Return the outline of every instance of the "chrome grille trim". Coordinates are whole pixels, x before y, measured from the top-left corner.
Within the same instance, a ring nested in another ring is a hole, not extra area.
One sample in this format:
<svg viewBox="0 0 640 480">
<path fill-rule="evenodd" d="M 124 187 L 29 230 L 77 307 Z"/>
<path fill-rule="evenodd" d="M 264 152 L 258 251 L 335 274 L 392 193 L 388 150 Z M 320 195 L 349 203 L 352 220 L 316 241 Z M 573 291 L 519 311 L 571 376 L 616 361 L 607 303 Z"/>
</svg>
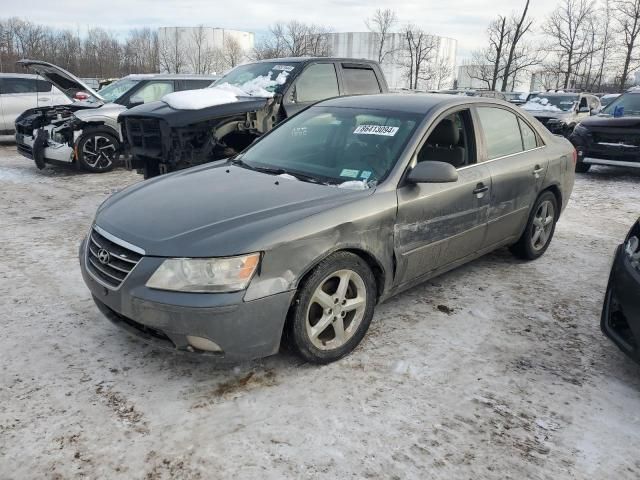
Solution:
<svg viewBox="0 0 640 480">
<path fill-rule="evenodd" d="M 85 262 L 87 271 L 93 279 L 108 289 L 117 290 L 122 284 L 144 256 L 144 250 L 114 236 L 94 225 L 90 232 L 85 249 Z M 99 255 L 101 250 L 105 250 L 108 254 L 106 262 L 100 260 Z"/>
</svg>

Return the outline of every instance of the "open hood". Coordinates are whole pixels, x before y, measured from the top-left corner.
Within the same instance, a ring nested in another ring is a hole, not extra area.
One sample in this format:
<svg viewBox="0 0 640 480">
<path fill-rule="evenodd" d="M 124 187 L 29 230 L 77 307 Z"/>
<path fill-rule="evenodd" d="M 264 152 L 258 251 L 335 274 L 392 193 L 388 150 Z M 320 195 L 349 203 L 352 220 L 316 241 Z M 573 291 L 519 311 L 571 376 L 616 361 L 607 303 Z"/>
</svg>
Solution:
<svg viewBox="0 0 640 480">
<path fill-rule="evenodd" d="M 104 99 L 96 92 L 78 78 L 69 72 L 57 66 L 44 61 L 23 59 L 18 61 L 17 64 L 36 73 L 54 85 L 66 95 L 71 101 L 77 101 L 74 97 L 77 92 L 86 92 L 90 97 L 86 101 L 94 104 L 101 105 L 105 103 Z"/>
</svg>

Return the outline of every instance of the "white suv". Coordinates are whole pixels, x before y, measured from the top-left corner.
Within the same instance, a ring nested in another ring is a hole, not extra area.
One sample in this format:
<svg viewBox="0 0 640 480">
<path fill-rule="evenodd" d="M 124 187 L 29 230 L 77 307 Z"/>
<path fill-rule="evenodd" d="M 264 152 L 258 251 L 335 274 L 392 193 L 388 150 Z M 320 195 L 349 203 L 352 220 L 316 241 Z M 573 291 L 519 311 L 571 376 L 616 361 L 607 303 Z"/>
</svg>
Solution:
<svg viewBox="0 0 640 480">
<path fill-rule="evenodd" d="M 71 100 L 58 89 L 49 82 L 36 75 L 7 73 L 0 73 L 0 135 L 12 135 L 16 132 L 14 124 L 17 117 L 27 109 L 57 105 L 70 104 Z"/>
</svg>

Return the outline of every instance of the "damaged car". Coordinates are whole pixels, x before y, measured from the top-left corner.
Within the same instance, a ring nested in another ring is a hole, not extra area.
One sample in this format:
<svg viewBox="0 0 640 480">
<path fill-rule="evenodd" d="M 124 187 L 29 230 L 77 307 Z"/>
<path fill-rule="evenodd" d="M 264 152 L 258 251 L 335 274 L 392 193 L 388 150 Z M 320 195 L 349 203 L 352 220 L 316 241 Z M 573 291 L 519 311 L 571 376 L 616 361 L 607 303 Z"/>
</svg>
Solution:
<svg viewBox="0 0 640 480">
<path fill-rule="evenodd" d="M 218 77 L 194 75 L 169 75 L 157 74 L 129 75 L 96 92 L 74 75 L 61 68 L 46 62 L 34 60 L 21 60 L 17 64 L 34 71 L 61 90 L 73 103 L 67 105 L 43 106 L 27 110 L 15 120 L 15 135 L 18 152 L 24 156 L 35 161 L 37 168 L 42 169 L 49 163 L 75 164 L 86 171 L 100 173 L 113 169 L 119 156 L 122 152 L 120 127 L 117 121 L 117 116 L 128 108 L 157 100 L 165 95 L 176 91 L 206 88 Z"/>
<path fill-rule="evenodd" d="M 601 328 L 605 335 L 609 338 L 626 354 L 640 364 L 640 218 L 632 228 L 623 243 L 617 249 L 606 292 L 601 321 Z"/>
<path fill-rule="evenodd" d="M 550 92 L 537 94 L 529 99 L 522 107 L 532 115 L 546 127 L 551 133 L 567 137 L 572 133 L 574 128 L 579 122 L 592 115 L 599 113 L 601 108 L 600 101 L 595 95 L 580 93 Z"/>
<path fill-rule="evenodd" d="M 377 62 L 365 60 L 303 57 L 265 60 L 238 66 L 214 84 L 211 88 L 196 92 L 170 94 L 160 101 L 131 109 L 119 116 L 126 144 L 131 157 L 127 162 L 128 168 L 136 170 L 147 178 L 232 156 L 242 151 L 256 139 L 287 118 L 318 101 L 337 96 L 388 92 L 387 83 Z"/>
<path fill-rule="evenodd" d="M 79 252 L 82 275 L 100 311 L 115 324 L 160 347 L 232 361 L 275 355 L 283 340 L 308 362 L 327 364 L 352 352 L 365 336 L 377 304 L 409 288 L 506 245 L 520 258 L 533 260 L 542 256 L 551 243 L 557 222 L 570 197 L 574 181 L 575 150 L 566 139 L 553 136 L 529 115 L 508 103 L 487 98 L 440 95 L 382 94 L 340 97 L 320 102 L 277 126 L 235 158 L 206 164 L 141 182 L 111 196 L 99 209 Z"/>
<path fill-rule="evenodd" d="M 585 173 L 589 171 L 592 165 L 599 165 L 640 168 L 640 89 L 632 89 L 615 100 L 610 104 L 598 115 L 582 120 L 575 128 L 569 138 L 578 151 L 578 162 L 575 170 L 580 173 Z"/>
</svg>

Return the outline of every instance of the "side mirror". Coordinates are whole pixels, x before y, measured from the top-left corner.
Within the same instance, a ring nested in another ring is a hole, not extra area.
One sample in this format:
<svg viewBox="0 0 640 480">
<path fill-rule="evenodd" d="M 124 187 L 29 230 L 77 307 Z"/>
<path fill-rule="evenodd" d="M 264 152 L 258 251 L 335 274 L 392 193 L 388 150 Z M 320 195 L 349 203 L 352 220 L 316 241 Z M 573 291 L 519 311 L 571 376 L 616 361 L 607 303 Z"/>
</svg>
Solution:
<svg viewBox="0 0 640 480">
<path fill-rule="evenodd" d="M 422 183 L 450 183 L 458 181 L 458 171 L 450 164 L 445 162 L 433 161 L 425 161 L 417 164 L 409 173 L 407 177 L 408 182 L 417 184 Z"/>
<path fill-rule="evenodd" d="M 144 100 L 142 97 L 136 96 L 134 96 L 130 98 L 129 103 L 129 108 L 131 108 L 144 104 Z"/>
</svg>

